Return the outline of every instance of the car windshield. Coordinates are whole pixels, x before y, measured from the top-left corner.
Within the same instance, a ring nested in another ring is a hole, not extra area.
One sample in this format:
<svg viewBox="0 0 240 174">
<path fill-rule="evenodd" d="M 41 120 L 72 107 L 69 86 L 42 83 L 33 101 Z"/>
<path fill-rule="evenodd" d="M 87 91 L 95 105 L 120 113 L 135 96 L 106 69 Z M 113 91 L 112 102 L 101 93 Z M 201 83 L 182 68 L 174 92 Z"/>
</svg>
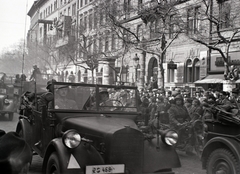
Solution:
<svg viewBox="0 0 240 174">
<path fill-rule="evenodd" d="M 116 86 L 98 85 L 76 84 L 64 83 L 66 84 L 60 83 L 62 84 L 54 84 L 54 109 L 64 109 L 77 110 L 100 111 L 116 111 L 135 112 L 137 111 L 136 92 L 136 88 L 123 86 L 123 87 Z"/>
</svg>

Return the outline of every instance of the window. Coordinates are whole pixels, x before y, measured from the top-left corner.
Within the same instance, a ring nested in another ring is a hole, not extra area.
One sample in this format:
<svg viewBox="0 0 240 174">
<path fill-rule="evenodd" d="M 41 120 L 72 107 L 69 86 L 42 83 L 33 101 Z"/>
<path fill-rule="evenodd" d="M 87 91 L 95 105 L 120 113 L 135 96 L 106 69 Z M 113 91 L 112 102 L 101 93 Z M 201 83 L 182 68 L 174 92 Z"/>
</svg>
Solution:
<svg viewBox="0 0 240 174">
<path fill-rule="evenodd" d="M 186 78 L 186 82 L 193 82 L 193 63 L 191 59 L 188 59 L 186 65 L 187 66 L 186 69 L 186 76 L 187 74 Z"/>
<path fill-rule="evenodd" d="M 75 16 L 76 14 L 76 4 L 75 2 L 72 6 L 72 15 Z"/>
<path fill-rule="evenodd" d="M 68 8 L 68 16 L 72 15 L 69 13 L 71 12 L 71 8 L 69 6 Z"/>
<path fill-rule="evenodd" d="M 87 27 L 87 16 L 85 16 L 84 19 L 84 26 L 86 30 Z"/>
<path fill-rule="evenodd" d="M 43 35 L 42 26 L 40 29 L 40 37 L 44 36 Z"/>
<path fill-rule="evenodd" d="M 93 20 L 94 20 L 93 24 L 94 24 L 93 28 L 96 29 L 97 27 L 97 13 L 95 9 L 93 16 L 94 16 Z"/>
<path fill-rule="evenodd" d="M 126 13 L 130 12 L 131 2 L 131 0 L 124 0 L 124 12 Z"/>
<path fill-rule="evenodd" d="M 187 14 L 187 32 L 189 35 L 194 34 L 196 34 L 199 29 L 200 19 L 199 21 L 200 13 L 200 7 L 198 7 L 200 6 L 188 9 Z"/>
<path fill-rule="evenodd" d="M 112 43 L 111 47 L 113 48 L 111 48 L 113 51 L 116 50 L 116 39 L 115 34 L 112 34 L 112 40 L 111 45 Z"/>
<path fill-rule="evenodd" d="M 85 5 L 88 4 L 88 0 L 85 0 Z"/>
<path fill-rule="evenodd" d="M 220 28 L 222 29 L 230 27 L 230 13 L 231 9 L 230 2 L 226 0 L 222 1 L 219 4 L 219 20 Z"/>
<path fill-rule="evenodd" d="M 93 53 L 97 53 L 97 43 L 95 37 L 96 39 L 96 35 L 92 38 L 94 38 L 93 43 Z"/>
<path fill-rule="evenodd" d="M 93 18 L 93 14 L 91 12 L 89 15 L 89 30 L 92 30 L 92 26 L 93 20 L 92 20 Z"/>
<path fill-rule="evenodd" d="M 102 12 L 100 12 L 99 16 L 100 14 L 99 18 L 99 22 L 101 26 L 103 23 L 103 19 L 104 17 Z"/>
<path fill-rule="evenodd" d="M 103 50 L 102 38 L 99 38 L 99 52 L 100 54 Z"/>
<path fill-rule="evenodd" d="M 83 7 L 83 0 L 80 0 L 80 7 Z"/>
<path fill-rule="evenodd" d="M 138 8 L 141 8 L 142 4 L 142 0 L 138 0 Z"/>
<path fill-rule="evenodd" d="M 194 62 L 194 80 L 193 81 L 201 80 L 200 79 L 200 62 L 197 58 Z"/>
<path fill-rule="evenodd" d="M 109 50 L 109 41 L 108 37 L 109 33 L 106 33 L 105 42 L 105 52 L 108 52 Z"/>
</svg>

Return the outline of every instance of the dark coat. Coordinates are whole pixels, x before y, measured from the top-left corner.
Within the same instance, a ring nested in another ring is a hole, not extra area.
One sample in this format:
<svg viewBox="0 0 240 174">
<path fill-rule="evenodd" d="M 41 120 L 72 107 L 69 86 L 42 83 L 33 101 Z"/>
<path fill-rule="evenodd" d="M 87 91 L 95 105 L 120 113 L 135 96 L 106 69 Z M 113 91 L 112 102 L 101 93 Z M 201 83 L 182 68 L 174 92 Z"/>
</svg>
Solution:
<svg viewBox="0 0 240 174">
<path fill-rule="evenodd" d="M 178 127 L 177 124 L 179 123 L 181 124 L 187 121 L 190 121 L 190 117 L 187 110 L 185 106 L 181 105 L 183 106 L 175 105 L 177 104 L 172 104 L 168 111 L 169 115 L 170 127 L 174 128 Z"/>
</svg>

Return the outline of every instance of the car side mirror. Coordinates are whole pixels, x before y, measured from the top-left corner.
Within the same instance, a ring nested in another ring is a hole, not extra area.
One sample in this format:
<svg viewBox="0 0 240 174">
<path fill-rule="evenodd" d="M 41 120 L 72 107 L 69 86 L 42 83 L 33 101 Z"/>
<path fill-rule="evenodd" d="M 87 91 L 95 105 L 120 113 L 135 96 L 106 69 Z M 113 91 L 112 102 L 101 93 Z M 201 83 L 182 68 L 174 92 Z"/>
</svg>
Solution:
<svg viewBox="0 0 240 174">
<path fill-rule="evenodd" d="M 49 92 L 48 91 L 45 95 L 45 100 L 49 102 L 50 101 L 52 101 L 54 97 L 53 98 L 53 93 Z"/>
</svg>

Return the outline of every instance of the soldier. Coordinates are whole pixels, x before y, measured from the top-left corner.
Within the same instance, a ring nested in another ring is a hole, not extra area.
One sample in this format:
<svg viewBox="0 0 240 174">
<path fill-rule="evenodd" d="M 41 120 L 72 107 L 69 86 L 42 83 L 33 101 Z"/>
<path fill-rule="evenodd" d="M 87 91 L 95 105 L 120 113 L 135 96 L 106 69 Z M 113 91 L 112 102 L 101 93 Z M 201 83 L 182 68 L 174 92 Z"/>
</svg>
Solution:
<svg viewBox="0 0 240 174">
<path fill-rule="evenodd" d="M 41 74 L 41 72 L 39 68 L 38 69 L 37 65 L 34 65 L 33 68 L 34 69 L 31 76 L 29 80 L 31 81 L 32 80 L 36 80 L 37 76 L 37 75 Z"/>
<path fill-rule="evenodd" d="M 77 105 L 75 101 L 67 98 L 69 90 L 68 86 L 61 86 L 56 90 L 55 101 L 55 107 L 53 108 L 58 109 L 78 109 Z"/>
<path fill-rule="evenodd" d="M 38 104 L 39 108 L 39 111 L 42 111 L 42 107 L 45 106 L 47 107 L 49 105 L 47 100 L 46 99 L 45 95 L 46 97 L 47 93 L 51 92 L 52 94 L 53 92 L 53 87 L 52 83 L 54 82 L 58 82 L 54 79 L 50 80 L 47 82 L 47 87 L 46 88 L 48 92 L 45 93 L 41 95 L 39 101 L 39 106 Z"/>
<path fill-rule="evenodd" d="M 168 111 L 170 120 L 170 126 L 175 129 L 179 129 L 185 121 L 190 121 L 190 117 L 186 108 L 184 105 L 184 103 L 182 95 L 177 95 L 174 100 L 174 104 L 172 104 Z"/>
<path fill-rule="evenodd" d="M 190 140 L 189 137 L 190 136 L 184 127 L 186 126 L 185 123 L 190 122 L 191 119 L 187 110 L 185 106 L 184 105 L 184 100 L 182 96 L 180 94 L 176 96 L 174 100 L 174 104 L 172 104 L 168 111 L 169 115 L 170 127 L 175 130 L 178 131 L 179 138 L 178 147 L 184 150 L 185 150 L 186 154 L 193 155 L 193 146 L 195 142 L 194 140 L 196 138 L 192 136 L 191 135 Z M 189 139 L 188 143 L 187 146 L 184 141 L 187 139 L 188 139 Z M 190 126 L 188 129 L 190 128 L 191 130 Z M 182 146 L 184 147 L 181 147 Z"/>
</svg>

